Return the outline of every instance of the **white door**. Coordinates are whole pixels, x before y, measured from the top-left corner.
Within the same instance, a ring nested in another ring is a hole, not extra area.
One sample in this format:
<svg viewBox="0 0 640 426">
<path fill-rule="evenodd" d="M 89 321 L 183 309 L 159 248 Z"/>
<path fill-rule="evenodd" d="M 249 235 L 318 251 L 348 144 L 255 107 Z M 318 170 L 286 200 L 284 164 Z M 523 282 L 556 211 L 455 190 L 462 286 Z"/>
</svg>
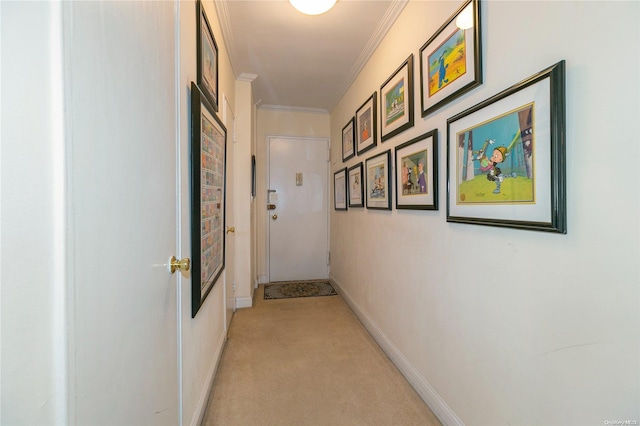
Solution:
<svg viewBox="0 0 640 426">
<path fill-rule="evenodd" d="M 269 233 L 269 282 L 299 280 L 328 279 L 328 175 L 329 143 L 327 139 L 272 137 L 269 141 L 269 188 L 268 203 L 274 208 L 268 211 Z"/>
<path fill-rule="evenodd" d="M 225 215 L 226 225 L 225 250 L 225 326 L 228 331 L 233 314 L 236 308 L 235 301 L 235 222 L 235 193 L 234 189 L 235 159 L 235 117 L 232 109 L 225 95 L 223 98 L 224 102 L 223 119 L 227 132 L 226 179 L 226 211 Z"/>
<path fill-rule="evenodd" d="M 177 255 L 177 164 L 174 35 L 174 3 L 160 1 L 150 8 L 146 2 L 106 2 L 65 2 L 67 108 L 66 141 L 69 178 L 67 210 L 69 227 L 67 269 L 70 310 L 69 341 L 69 415 L 71 425 L 180 425 L 179 412 L 177 278 L 169 273 L 167 266 L 170 255 Z"/>
</svg>

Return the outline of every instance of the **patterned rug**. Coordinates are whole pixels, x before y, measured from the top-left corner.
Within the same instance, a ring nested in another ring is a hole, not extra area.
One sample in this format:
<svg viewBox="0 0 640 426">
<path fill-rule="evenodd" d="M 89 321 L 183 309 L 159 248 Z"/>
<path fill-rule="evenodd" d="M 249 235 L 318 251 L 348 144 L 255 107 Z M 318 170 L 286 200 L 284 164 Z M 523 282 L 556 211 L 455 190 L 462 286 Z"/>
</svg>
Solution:
<svg viewBox="0 0 640 426">
<path fill-rule="evenodd" d="M 264 300 L 275 299 L 281 299 L 303 297 L 307 297 L 330 296 L 337 295 L 337 293 L 328 281 L 297 281 L 293 282 L 289 282 L 265 284 L 264 291 Z"/>
</svg>

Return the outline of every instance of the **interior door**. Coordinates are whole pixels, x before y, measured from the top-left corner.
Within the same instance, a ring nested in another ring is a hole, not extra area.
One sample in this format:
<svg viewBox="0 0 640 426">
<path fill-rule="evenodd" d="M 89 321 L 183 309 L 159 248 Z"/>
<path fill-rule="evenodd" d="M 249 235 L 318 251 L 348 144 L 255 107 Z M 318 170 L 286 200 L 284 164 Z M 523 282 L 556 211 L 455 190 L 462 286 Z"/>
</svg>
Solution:
<svg viewBox="0 0 640 426">
<path fill-rule="evenodd" d="M 235 232 L 235 193 L 234 188 L 235 176 L 235 116 L 226 96 L 223 96 L 224 101 L 223 120 L 227 129 L 226 186 L 226 211 L 225 215 L 226 223 L 225 254 L 225 326 L 228 331 L 233 314 L 236 310 L 235 297 Z"/>
<path fill-rule="evenodd" d="M 323 139 L 274 137 L 269 139 L 269 193 L 268 197 L 269 217 L 269 278 L 271 282 L 281 281 L 323 279 L 328 278 L 328 178 L 329 140 Z"/>
<path fill-rule="evenodd" d="M 105 2 L 64 2 L 66 34 L 67 132 L 69 249 L 68 270 L 71 319 L 69 329 L 69 378 L 70 423 L 78 425 L 180 425 L 179 400 L 177 278 L 168 271 L 167 263 L 170 255 L 177 255 L 177 157 L 174 37 L 174 3 L 158 2 L 151 7 L 145 2 Z"/>
</svg>

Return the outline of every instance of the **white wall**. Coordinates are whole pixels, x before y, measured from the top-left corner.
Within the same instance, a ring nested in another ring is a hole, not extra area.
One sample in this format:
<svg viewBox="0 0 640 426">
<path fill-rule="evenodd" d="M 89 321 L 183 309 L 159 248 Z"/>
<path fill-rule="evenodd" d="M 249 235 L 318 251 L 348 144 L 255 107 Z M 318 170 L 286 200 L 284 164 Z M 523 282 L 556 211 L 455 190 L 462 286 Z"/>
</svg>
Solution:
<svg viewBox="0 0 640 426">
<path fill-rule="evenodd" d="M 1 247 L 0 252 L 1 284 L 1 332 L 0 423 L 8 425 L 64 424 L 66 420 L 64 345 L 64 310 L 60 310 L 64 297 L 62 266 L 64 244 L 56 228 L 62 225 L 62 169 L 51 160 L 60 158 L 63 137 L 55 113 L 62 108 L 61 86 L 62 65 L 58 54 L 61 45 L 60 6 L 53 3 L 35 3 L 1 2 L 1 85 L 2 89 L 1 142 Z"/>
<path fill-rule="evenodd" d="M 223 273 L 203 303 L 195 318 L 191 319 L 191 279 L 182 280 L 182 337 L 183 413 L 182 420 L 184 425 L 194 425 L 198 424 L 206 406 L 208 394 L 224 343 L 226 335 L 224 317 L 225 308 L 224 281 L 227 274 Z M 180 132 L 180 148 L 182 175 L 182 253 L 192 258 L 190 236 L 189 183 L 189 149 L 191 133 L 190 126 L 191 120 L 190 115 L 191 107 L 190 82 L 197 82 L 196 29 L 196 1 L 181 1 L 180 6 L 180 39 L 181 43 L 180 74 L 180 109 L 181 113 Z M 235 105 L 235 77 L 228 56 L 213 1 L 204 1 L 203 3 L 219 52 L 219 111 L 222 112 L 222 100 L 226 97 L 233 109 Z"/>
<path fill-rule="evenodd" d="M 425 119 L 420 118 L 419 83 L 416 79 L 416 126 L 362 156 L 347 161 L 347 167 L 436 127 L 439 131 L 439 211 L 377 211 L 357 209 L 331 213 L 331 275 L 361 318 L 444 422 L 474 425 L 522 424 L 557 425 L 600 425 L 609 420 L 640 420 L 640 207 L 635 170 L 640 160 L 636 136 L 640 114 L 640 49 L 636 23 L 640 22 L 640 2 L 516 2 L 482 1 L 484 84 Z M 446 119 L 563 59 L 567 62 L 567 235 L 446 223 Z M 340 150 L 341 128 L 366 98 L 413 52 L 419 77 L 419 48 L 458 6 L 457 2 L 411 2 L 331 115 L 331 132 L 334 150 Z M 339 161 L 331 170 L 346 166 Z"/>
<path fill-rule="evenodd" d="M 267 247 L 268 243 L 267 238 L 268 216 L 266 208 L 267 199 L 266 195 L 268 178 L 268 172 L 267 168 L 268 142 L 269 136 L 323 137 L 329 138 L 330 132 L 330 118 L 328 114 L 300 111 L 291 111 L 272 109 L 258 109 L 257 116 L 257 147 L 256 151 L 257 167 L 257 192 L 255 200 L 257 212 L 257 278 L 261 284 L 268 281 Z"/>
<path fill-rule="evenodd" d="M 252 223 L 251 219 L 252 209 L 251 184 L 251 160 L 253 140 L 255 134 L 254 123 L 254 104 L 252 90 L 252 81 L 246 81 L 237 80 L 236 85 L 236 98 L 237 102 L 236 113 L 235 170 L 234 182 L 235 198 L 235 231 L 234 235 L 236 246 L 236 290 L 235 295 L 238 307 L 251 307 L 254 287 L 254 280 L 252 273 L 253 254 L 252 249 Z"/>
</svg>

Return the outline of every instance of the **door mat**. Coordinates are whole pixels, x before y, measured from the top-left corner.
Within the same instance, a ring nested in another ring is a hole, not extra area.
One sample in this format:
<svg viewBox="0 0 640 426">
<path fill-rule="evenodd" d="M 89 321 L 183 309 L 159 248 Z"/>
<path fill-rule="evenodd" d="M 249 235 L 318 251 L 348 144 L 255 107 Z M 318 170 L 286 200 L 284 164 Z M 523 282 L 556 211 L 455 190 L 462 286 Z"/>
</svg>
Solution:
<svg viewBox="0 0 640 426">
<path fill-rule="evenodd" d="M 325 280 L 321 281 L 300 281 L 266 284 L 264 285 L 264 300 L 277 299 L 282 299 L 304 297 L 332 296 L 338 294 L 328 281 Z"/>
</svg>

